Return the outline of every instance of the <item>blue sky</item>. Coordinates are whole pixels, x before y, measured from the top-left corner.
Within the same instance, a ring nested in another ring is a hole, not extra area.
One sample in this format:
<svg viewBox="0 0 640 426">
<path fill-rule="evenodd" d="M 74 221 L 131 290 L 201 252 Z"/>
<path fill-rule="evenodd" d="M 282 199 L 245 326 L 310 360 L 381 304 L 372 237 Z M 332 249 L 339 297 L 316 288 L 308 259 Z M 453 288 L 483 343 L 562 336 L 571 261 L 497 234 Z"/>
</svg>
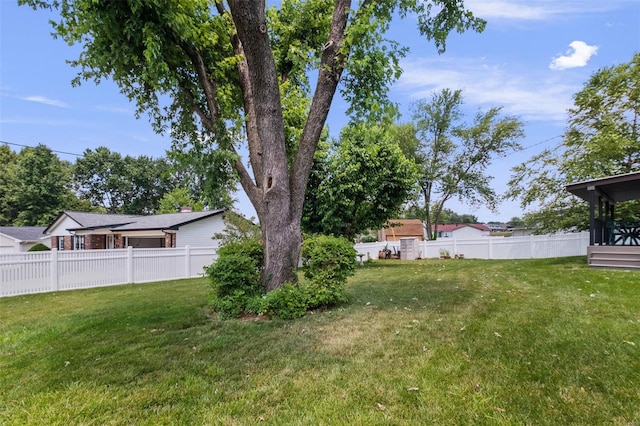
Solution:
<svg viewBox="0 0 640 426">
<path fill-rule="evenodd" d="M 391 87 L 391 98 L 400 105 L 404 121 L 410 121 L 410 104 L 421 99 L 429 99 L 434 92 L 443 88 L 462 89 L 467 116 L 470 120 L 476 112 L 496 106 L 502 106 L 504 113 L 518 117 L 525 125 L 526 136 L 521 142 L 526 149 L 494 163 L 489 168 L 497 192 L 505 191 L 511 167 L 525 161 L 545 148 L 559 144 L 566 124 L 566 109 L 572 106 L 572 97 L 597 69 L 629 61 L 634 53 L 640 51 L 640 0 L 466 0 L 467 7 L 489 22 L 484 33 L 452 34 L 447 43 L 447 51 L 442 55 L 437 54 L 432 44 L 420 38 L 411 17 L 393 27 L 390 36 L 410 47 L 410 54 L 401 62 L 405 74 Z M 80 154 L 85 150 L 105 146 L 124 155 L 162 156 L 170 146 L 170 137 L 154 134 L 146 118 L 135 120 L 134 108 L 112 83 L 104 82 L 98 86 L 88 82 L 78 88 L 72 88 L 70 82 L 77 72 L 64 61 L 76 58 L 80 50 L 52 37 L 48 20 L 56 17 L 50 13 L 17 6 L 15 1 L 0 0 L 0 141 L 31 146 L 42 143 L 57 151 Z M 453 201 L 445 206 L 461 213 L 474 213 L 481 221 L 506 220 L 524 213 L 517 202 L 503 202 L 496 213 Z M 345 104 L 338 99 L 333 105 L 328 124 L 335 135 L 345 123 Z M 245 197 L 239 195 L 238 209 L 250 216 L 255 214 Z M 75 156 L 58 153 L 61 158 L 74 162 Z"/>
</svg>

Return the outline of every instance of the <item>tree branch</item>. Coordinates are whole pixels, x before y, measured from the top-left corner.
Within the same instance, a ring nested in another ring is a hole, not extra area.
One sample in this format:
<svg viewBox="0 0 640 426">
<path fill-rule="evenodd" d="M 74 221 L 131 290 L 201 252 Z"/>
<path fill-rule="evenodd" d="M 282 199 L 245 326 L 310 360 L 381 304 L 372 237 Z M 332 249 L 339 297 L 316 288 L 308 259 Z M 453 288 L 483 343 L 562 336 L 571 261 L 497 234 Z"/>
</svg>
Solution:
<svg viewBox="0 0 640 426">
<path fill-rule="evenodd" d="M 244 50 L 241 42 L 236 32 L 230 35 L 230 41 L 235 54 L 243 59 L 238 62 L 237 68 L 240 86 L 243 96 L 245 116 L 247 139 L 249 147 L 249 159 L 255 180 L 254 185 L 260 186 L 263 179 L 263 169 L 261 155 L 262 151 L 262 146 L 261 141 L 258 135 L 258 128 L 256 119 L 255 106 L 249 72 Z M 222 1 L 218 0 L 215 3 L 218 13 L 222 16 L 228 13 L 225 8 Z"/>
<path fill-rule="evenodd" d="M 336 0 L 332 20 L 329 38 L 325 45 L 321 60 L 316 88 L 294 162 L 290 183 L 292 195 L 292 211 L 301 215 L 308 178 L 319 139 L 328 115 L 331 103 L 341 77 L 348 54 L 342 50 L 351 2 L 350 0 Z"/>
</svg>

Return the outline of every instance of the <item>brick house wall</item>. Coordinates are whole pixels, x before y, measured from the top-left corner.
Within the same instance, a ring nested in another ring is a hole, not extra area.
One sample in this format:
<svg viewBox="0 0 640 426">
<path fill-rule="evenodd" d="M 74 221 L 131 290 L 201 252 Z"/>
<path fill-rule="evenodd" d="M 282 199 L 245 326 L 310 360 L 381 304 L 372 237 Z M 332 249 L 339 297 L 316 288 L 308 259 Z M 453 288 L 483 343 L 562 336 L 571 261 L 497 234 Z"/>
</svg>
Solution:
<svg viewBox="0 0 640 426">
<path fill-rule="evenodd" d="M 106 248 L 106 235 L 85 235 L 85 250 L 102 249 Z"/>
<path fill-rule="evenodd" d="M 169 248 L 175 248 L 176 246 L 176 234 L 174 233 L 166 233 L 165 236 L 164 247 Z"/>
</svg>

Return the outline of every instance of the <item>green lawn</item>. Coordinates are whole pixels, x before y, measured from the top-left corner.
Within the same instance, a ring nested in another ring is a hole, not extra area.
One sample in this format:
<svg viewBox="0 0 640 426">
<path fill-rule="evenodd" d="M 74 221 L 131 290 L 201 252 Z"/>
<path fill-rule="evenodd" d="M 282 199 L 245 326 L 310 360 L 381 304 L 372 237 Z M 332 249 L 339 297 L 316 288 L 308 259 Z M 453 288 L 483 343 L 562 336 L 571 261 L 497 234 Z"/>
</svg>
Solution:
<svg viewBox="0 0 640 426">
<path fill-rule="evenodd" d="M 292 321 L 254 319 L 219 321 L 206 310 L 210 292 L 205 279 L 134 285 L 0 299 L 0 425 L 137 425 L 354 424 L 414 425 L 419 424 L 597 424 L 640 425 L 640 272 L 589 270 L 583 258 L 516 261 L 447 260 L 379 261 L 358 270 L 348 285 L 352 303 Z"/>
</svg>

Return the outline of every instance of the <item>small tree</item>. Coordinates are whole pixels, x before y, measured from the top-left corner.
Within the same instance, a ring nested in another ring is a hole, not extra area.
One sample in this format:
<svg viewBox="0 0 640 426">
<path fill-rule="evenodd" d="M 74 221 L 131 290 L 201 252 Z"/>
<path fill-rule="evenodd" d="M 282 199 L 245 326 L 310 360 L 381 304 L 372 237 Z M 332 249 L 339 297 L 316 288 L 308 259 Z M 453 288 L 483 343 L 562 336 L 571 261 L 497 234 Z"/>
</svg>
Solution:
<svg viewBox="0 0 640 426">
<path fill-rule="evenodd" d="M 333 152 L 321 153 L 316 159 L 306 194 L 302 224 L 305 232 L 339 236 L 352 240 L 358 234 L 370 229 L 379 229 L 389 219 L 399 214 L 404 203 L 410 196 L 417 176 L 415 164 L 405 158 L 401 150 L 394 141 L 393 127 L 388 128 L 361 123 L 350 125 L 343 129 L 340 142 L 335 144 Z"/>
<path fill-rule="evenodd" d="M 473 205 L 483 205 L 491 209 L 495 208 L 498 198 L 490 183 L 492 176 L 487 174 L 488 167 L 493 160 L 504 157 L 511 152 L 520 148 L 518 141 L 523 135 L 522 123 L 514 117 L 500 117 L 500 108 L 492 108 L 485 112 L 478 112 L 471 125 L 461 122 L 462 116 L 460 109 L 462 102 L 461 91 L 445 89 L 433 96 L 430 102 L 420 101 L 414 105 L 414 124 L 417 138 L 420 142 L 420 150 L 415 150 L 414 159 L 421 167 L 418 183 L 421 189 L 419 197 L 423 204 L 422 211 L 426 229 L 435 231 L 429 237 L 435 239 L 440 218 L 446 202 L 455 197 L 468 202 Z"/>
</svg>

